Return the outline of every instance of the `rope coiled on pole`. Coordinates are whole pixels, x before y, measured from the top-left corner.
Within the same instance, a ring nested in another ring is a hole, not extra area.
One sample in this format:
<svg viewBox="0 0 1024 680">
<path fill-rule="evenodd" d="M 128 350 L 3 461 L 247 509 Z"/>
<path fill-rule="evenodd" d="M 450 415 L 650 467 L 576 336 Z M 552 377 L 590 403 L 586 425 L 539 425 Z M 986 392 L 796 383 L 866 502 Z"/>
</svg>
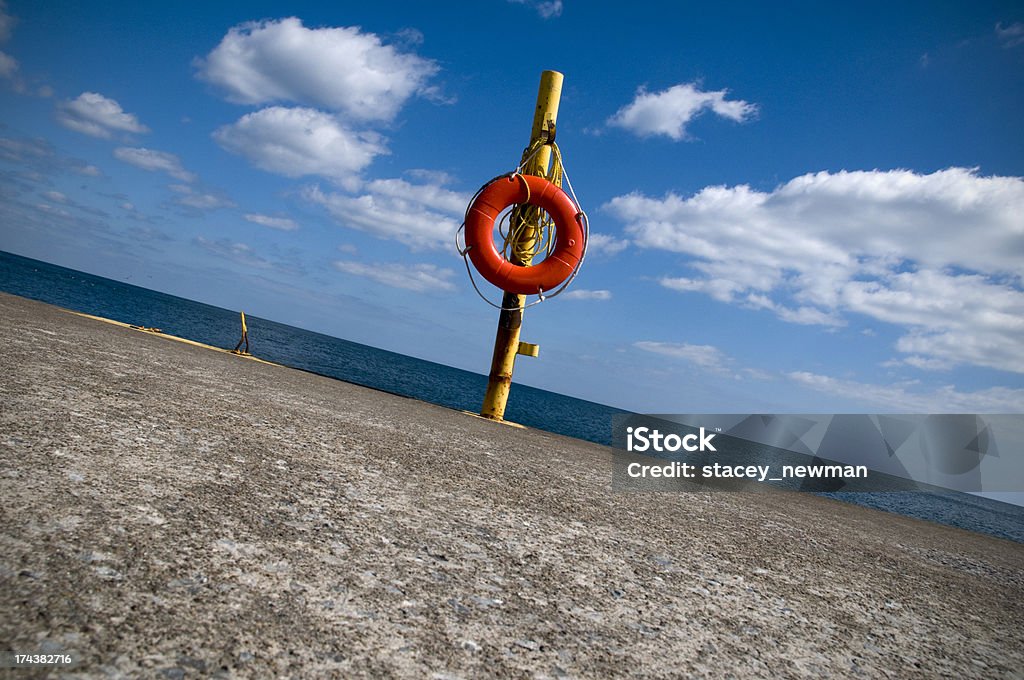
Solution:
<svg viewBox="0 0 1024 680">
<path fill-rule="evenodd" d="M 518 165 L 514 171 L 497 176 L 480 187 L 469 202 L 471 207 L 483 190 L 492 182 L 502 177 L 522 176 L 524 170 L 545 145 L 551 147 L 551 164 L 547 173 L 534 173 L 561 188 L 564 183 L 575 206 L 584 231 L 584 241 L 582 255 L 568 278 L 551 293 L 542 290 L 535 301 L 515 307 L 505 307 L 490 300 L 482 293 L 476 283 L 468 257 L 468 248 L 461 245 L 459 235 L 465 227 L 465 220 L 456 233 L 456 246 L 459 253 L 463 257 L 470 280 L 479 297 L 492 307 L 508 311 L 530 307 L 556 296 L 565 290 L 577 275 L 585 257 L 589 238 L 589 220 L 585 211 L 581 208 L 564 165 L 560 150 L 551 135 L 535 139 L 524 151 Z M 536 256 L 543 252 L 545 256 L 550 255 L 555 246 L 555 220 L 540 208 L 528 203 L 529 197 L 526 202 L 515 206 L 501 218 L 497 228 L 502 239 L 501 253 L 508 261 L 521 266 L 527 265 Z"/>
</svg>

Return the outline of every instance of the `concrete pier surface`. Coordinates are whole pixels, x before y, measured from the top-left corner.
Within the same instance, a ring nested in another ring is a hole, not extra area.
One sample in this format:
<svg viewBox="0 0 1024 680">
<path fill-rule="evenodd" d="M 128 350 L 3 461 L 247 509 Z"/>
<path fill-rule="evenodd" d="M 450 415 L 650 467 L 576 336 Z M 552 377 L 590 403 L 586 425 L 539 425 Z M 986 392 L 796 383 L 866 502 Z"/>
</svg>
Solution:
<svg viewBox="0 0 1024 680">
<path fill-rule="evenodd" d="M 0 293 L 0 651 L 72 653 L 73 669 L 2 670 L 9 677 L 509 677 L 1021 677 L 1024 672 L 1024 545 L 796 493 L 624 493 L 612 491 L 610 449 L 540 431 L 511 428 L 432 405 L 115 326 Z"/>
</svg>

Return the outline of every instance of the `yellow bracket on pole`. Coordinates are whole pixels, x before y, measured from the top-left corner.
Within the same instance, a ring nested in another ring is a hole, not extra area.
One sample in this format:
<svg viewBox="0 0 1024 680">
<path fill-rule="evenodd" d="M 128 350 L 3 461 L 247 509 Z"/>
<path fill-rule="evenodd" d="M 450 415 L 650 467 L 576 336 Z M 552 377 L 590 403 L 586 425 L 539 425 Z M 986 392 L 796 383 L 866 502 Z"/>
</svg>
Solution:
<svg viewBox="0 0 1024 680">
<path fill-rule="evenodd" d="M 525 356 L 535 357 L 535 358 L 539 356 L 539 345 L 520 341 L 518 344 L 517 354 Z"/>
</svg>

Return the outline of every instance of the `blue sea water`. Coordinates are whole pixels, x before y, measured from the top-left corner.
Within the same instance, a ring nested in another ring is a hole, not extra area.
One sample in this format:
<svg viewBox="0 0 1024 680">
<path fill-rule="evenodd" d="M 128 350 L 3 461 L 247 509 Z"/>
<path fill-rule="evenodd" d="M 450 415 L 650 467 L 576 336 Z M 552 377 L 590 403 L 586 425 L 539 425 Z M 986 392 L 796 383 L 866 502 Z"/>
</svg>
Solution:
<svg viewBox="0 0 1024 680">
<path fill-rule="evenodd" d="M 257 357 L 300 369 L 456 409 L 478 412 L 487 383 L 486 376 L 340 339 L 245 314 L 252 348 Z M 0 291 L 46 302 L 58 306 L 135 325 L 159 328 L 165 333 L 224 348 L 233 349 L 240 336 L 239 312 L 228 310 L 0 251 Z M 622 410 L 514 383 L 505 416 L 509 420 L 531 427 L 604 444 L 611 443 L 611 419 Z"/>
<path fill-rule="evenodd" d="M 246 319 L 254 352 L 258 357 L 326 376 L 457 409 L 477 412 L 488 380 L 482 375 L 247 315 Z M 240 334 L 238 311 L 228 310 L 0 251 L 0 290 L 69 309 L 137 325 L 160 328 L 165 333 L 224 348 L 234 348 Z M 837 499 L 996 536 L 1024 543 L 1024 508 L 976 496 L 958 493 L 889 492 L 885 493 L 837 493 L 821 494 Z M 530 427 L 607 445 L 612 443 L 612 417 L 623 410 L 513 383 L 505 418 Z"/>
</svg>

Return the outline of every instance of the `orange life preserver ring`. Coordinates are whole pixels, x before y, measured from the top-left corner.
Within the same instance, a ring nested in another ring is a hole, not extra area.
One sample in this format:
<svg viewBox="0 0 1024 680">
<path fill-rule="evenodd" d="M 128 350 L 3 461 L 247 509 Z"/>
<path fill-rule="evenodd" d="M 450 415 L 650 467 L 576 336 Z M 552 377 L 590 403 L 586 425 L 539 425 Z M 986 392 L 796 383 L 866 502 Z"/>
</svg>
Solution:
<svg viewBox="0 0 1024 680">
<path fill-rule="evenodd" d="M 481 190 L 467 211 L 465 226 L 465 241 L 470 259 L 483 278 L 504 291 L 524 295 L 541 294 L 555 289 L 570 276 L 583 256 L 585 238 L 579 209 L 570 197 L 559 187 L 544 178 L 530 175 L 514 174 L 495 178 Z M 504 258 L 494 244 L 493 234 L 496 218 L 510 205 L 527 203 L 541 208 L 551 216 L 555 224 L 555 241 L 553 251 L 539 264 L 530 266 L 518 266 Z"/>
</svg>

